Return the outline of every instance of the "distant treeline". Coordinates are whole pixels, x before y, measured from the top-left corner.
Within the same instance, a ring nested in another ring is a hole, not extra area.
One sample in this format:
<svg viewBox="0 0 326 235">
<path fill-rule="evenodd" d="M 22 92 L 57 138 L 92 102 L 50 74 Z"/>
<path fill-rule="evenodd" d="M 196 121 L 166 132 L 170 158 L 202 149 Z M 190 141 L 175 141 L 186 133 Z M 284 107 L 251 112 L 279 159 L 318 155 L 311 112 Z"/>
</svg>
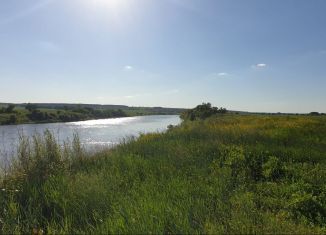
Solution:
<svg viewBox="0 0 326 235">
<path fill-rule="evenodd" d="M 11 104 L 6 107 L 0 109 L 1 120 L 1 124 L 33 123 L 56 122 L 65 122 L 85 120 L 89 119 L 98 118 L 122 117 L 126 117 L 128 115 L 120 109 L 95 109 L 88 107 L 77 106 L 75 107 L 64 107 L 64 109 L 50 109 L 40 108 L 34 104 L 26 104 L 25 109 L 19 107 L 15 108 L 15 105 Z"/>
<path fill-rule="evenodd" d="M 132 107 L 121 105 L 109 105 L 87 104 L 74 104 L 52 103 L 38 103 L 10 104 L 0 103 L 0 125 L 18 124 L 27 123 L 39 123 L 62 122 L 80 121 L 84 120 L 132 116 L 151 115 L 179 115 L 184 120 L 192 120 L 204 119 L 213 115 L 227 114 L 262 115 L 306 115 L 315 116 L 326 115 L 325 113 L 313 112 L 306 114 L 284 113 L 259 113 L 236 111 L 232 111 L 222 108 L 213 107 L 210 103 L 203 103 L 192 109 L 171 108 L 157 107 Z"/>
<path fill-rule="evenodd" d="M 238 114 L 244 113 L 248 114 L 265 115 L 304 115 L 315 116 L 326 115 L 326 113 L 313 112 L 307 113 L 281 113 L 283 112 L 271 113 L 255 112 L 235 112 Z"/>
<path fill-rule="evenodd" d="M 80 121 L 85 120 L 96 119 L 111 118 L 132 116 L 141 115 L 149 115 L 180 114 L 184 109 L 165 108 L 159 107 L 131 107 L 119 105 L 93 105 L 87 104 L 83 105 L 79 104 L 36 104 L 28 103 L 26 104 L 0 104 L 0 125 L 18 124 L 25 123 L 39 123 L 62 122 Z"/>
</svg>

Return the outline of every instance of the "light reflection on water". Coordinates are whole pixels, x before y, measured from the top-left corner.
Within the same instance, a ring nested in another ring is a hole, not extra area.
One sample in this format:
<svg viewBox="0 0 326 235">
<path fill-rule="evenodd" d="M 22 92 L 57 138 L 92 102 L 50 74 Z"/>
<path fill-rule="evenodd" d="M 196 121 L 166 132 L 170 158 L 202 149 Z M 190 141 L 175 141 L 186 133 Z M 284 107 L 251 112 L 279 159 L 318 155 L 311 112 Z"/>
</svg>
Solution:
<svg viewBox="0 0 326 235">
<path fill-rule="evenodd" d="M 93 127 L 97 128 L 101 128 L 105 127 L 109 125 L 126 125 L 131 122 L 139 120 L 139 117 L 126 117 L 122 118 L 115 118 L 107 119 L 89 120 L 87 121 L 73 122 L 69 124 L 79 126 L 85 128 Z"/>
<path fill-rule="evenodd" d="M 166 130 L 169 124 L 176 125 L 180 123 L 180 118 L 176 115 L 154 115 L 152 116 L 141 116 L 93 120 L 76 122 L 64 123 L 40 124 L 30 124 L 6 126 L 0 126 L 0 157 L 6 155 L 14 155 L 16 151 L 20 134 L 30 137 L 37 133 L 41 134 L 47 129 L 51 131 L 59 141 L 61 143 L 68 139 L 72 139 L 74 133 L 78 134 L 83 145 L 85 147 L 90 150 L 97 148 L 111 147 L 119 143 L 125 138 L 132 136 L 137 137 L 140 133 L 144 133 L 162 131 Z"/>
</svg>

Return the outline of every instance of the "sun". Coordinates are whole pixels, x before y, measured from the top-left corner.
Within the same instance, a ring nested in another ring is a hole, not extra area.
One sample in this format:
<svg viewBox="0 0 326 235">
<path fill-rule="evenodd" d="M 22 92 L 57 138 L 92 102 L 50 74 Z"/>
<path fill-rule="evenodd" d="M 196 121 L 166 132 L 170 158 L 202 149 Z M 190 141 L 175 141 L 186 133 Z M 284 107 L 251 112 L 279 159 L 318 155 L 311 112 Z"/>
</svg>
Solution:
<svg viewBox="0 0 326 235">
<path fill-rule="evenodd" d="M 128 6 L 128 2 L 130 2 L 130 0 L 91 0 L 93 5 L 97 7 L 106 8 L 113 10 L 122 10 Z"/>
<path fill-rule="evenodd" d="M 130 20 L 134 16 L 135 10 L 136 0 L 75 0 L 83 3 L 82 5 L 85 10 L 89 14 L 84 14 L 83 16 L 92 21 L 97 23 L 101 22 L 105 22 L 107 25 L 110 24 L 120 27 L 120 26 L 125 25 L 125 22 Z"/>
</svg>

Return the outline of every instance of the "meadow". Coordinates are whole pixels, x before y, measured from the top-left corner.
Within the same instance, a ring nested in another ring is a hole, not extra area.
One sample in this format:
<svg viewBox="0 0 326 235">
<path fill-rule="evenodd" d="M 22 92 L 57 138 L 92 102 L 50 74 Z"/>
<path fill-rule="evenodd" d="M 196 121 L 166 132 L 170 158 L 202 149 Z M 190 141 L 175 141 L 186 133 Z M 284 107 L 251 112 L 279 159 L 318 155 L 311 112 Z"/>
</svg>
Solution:
<svg viewBox="0 0 326 235">
<path fill-rule="evenodd" d="M 32 140 L 22 137 L 17 157 L 10 167 L 2 170 L 0 189 L 0 233 L 33 233 L 65 234 L 78 233 L 82 234 L 117 233 L 175 234 L 179 233 L 238 234 L 268 233 L 281 234 L 326 234 L 326 116 L 277 116 L 255 115 L 217 114 L 203 120 L 186 120 L 179 126 L 170 126 L 167 132 L 142 135 L 137 139 L 128 138 L 117 147 L 93 154 L 86 153 L 80 144 L 77 136 L 61 148 L 51 133 L 47 132 L 42 136 L 35 136 Z"/>
</svg>

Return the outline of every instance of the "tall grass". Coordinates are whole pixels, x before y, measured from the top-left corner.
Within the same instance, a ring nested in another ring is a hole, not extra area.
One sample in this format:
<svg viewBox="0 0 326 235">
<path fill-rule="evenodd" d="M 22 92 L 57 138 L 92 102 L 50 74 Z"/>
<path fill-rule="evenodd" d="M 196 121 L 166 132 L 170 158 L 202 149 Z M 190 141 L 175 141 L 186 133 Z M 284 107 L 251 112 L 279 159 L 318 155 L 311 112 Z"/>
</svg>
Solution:
<svg viewBox="0 0 326 235">
<path fill-rule="evenodd" d="M 10 170 L 10 174 L 2 179 L 0 195 L 0 232 L 5 233 L 29 233 L 33 232 L 62 233 L 200 233 L 297 233 L 326 234 L 326 119 L 322 117 L 279 117 L 257 116 L 231 116 L 215 117 L 203 121 L 187 122 L 164 133 L 156 133 L 141 135 L 137 140 L 131 139 L 112 149 L 103 151 L 90 156 L 84 152 L 76 135 L 73 141 L 61 147 L 49 131 L 32 139 L 22 138 L 17 157 Z"/>
</svg>

